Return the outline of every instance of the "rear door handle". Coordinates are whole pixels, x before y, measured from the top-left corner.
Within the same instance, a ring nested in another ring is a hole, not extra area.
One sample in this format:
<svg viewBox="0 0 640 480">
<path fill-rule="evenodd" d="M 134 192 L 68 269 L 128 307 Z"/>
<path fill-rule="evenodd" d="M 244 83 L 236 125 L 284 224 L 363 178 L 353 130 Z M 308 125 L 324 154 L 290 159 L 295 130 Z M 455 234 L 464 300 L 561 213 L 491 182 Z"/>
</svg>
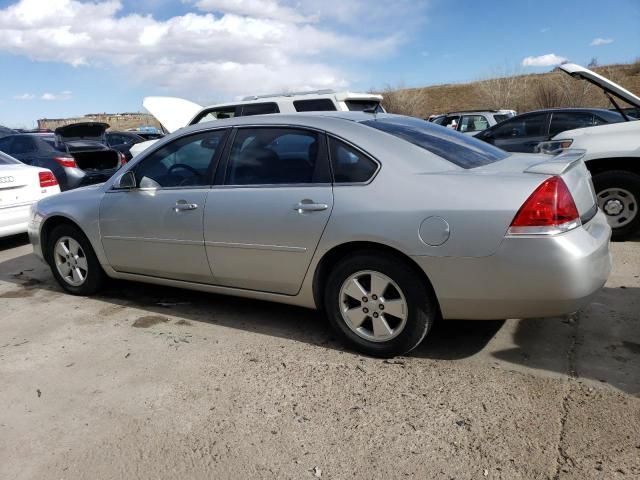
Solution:
<svg viewBox="0 0 640 480">
<path fill-rule="evenodd" d="M 194 210 L 198 209 L 198 205 L 194 203 L 188 203 L 184 200 L 181 200 L 175 203 L 174 210 L 176 212 Z"/>
<path fill-rule="evenodd" d="M 293 209 L 300 213 L 311 212 L 315 212 L 327 210 L 330 207 L 326 204 L 316 203 L 309 201 L 302 201 L 295 205 Z"/>
</svg>

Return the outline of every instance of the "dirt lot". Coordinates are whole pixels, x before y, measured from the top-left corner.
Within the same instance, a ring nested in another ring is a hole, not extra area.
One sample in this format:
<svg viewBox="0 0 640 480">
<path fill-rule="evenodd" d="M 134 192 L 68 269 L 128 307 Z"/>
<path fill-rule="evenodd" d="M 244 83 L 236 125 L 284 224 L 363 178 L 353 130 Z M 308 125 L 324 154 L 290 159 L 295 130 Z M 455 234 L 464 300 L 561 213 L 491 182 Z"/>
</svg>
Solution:
<svg viewBox="0 0 640 480">
<path fill-rule="evenodd" d="M 334 340 L 323 317 L 314 312 L 284 306 L 129 283 L 117 283 L 98 298 L 79 298 L 63 295 L 47 269 L 32 254 L 24 236 L 0 241 L 0 479 L 161 478 L 435 478 L 440 479 L 517 478 L 640 478 L 640 241 L 613 245 L 616 269 L 597 301 L 574 319 L 515 320 L 488 322 L 447 322 L 439 325 L 411 357 L 385 361 L 363 357 L 345 350 Z"/>
</svg>

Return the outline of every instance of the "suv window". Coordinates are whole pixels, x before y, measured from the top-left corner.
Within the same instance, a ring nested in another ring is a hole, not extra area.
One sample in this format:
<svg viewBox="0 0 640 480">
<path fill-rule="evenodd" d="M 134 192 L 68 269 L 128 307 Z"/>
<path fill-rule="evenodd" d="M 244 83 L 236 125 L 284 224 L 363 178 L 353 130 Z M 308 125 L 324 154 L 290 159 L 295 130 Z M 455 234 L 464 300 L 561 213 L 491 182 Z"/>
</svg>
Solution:
<svg viewBox="0 0 640 480">
<path fill-rule="evenodd" d="M 499 123 L 512 117 L 512 115 L 506 114 L 494 114 L 493 116 L 496 123 Z"/>
<path fill-rule="evenodd" d="M 135 175 L 139 188 L 161 188 L 210 186 L 213 159 L 218 151 L 222 148 L 226 130 L 214 130 L 176 139 L 153 153 L 139 164 L 135 169 Z"/>
<path fill-rule="evenodd" d="M 35 151 L 35 143 L 31 137 L 25 136 L 16 136 L 11 147 L 11 152 L 8 153 L 16 154 L 20 154 L 29 153 Z"/>
<path fill-rule="evenodd" d="M 328 164 L 320 135 L 316 132 L 301 129 L 285 128 L 244 128 L 237 131 L 230 153 L 225 182 L 226 185 L 272 185 L 295 184 L 329 183 L 330 177 Z"/>
<path fill-rule="evenodd" d="M 552 137 L 561 132 L 572 129 L 589 127 L 594 125 L 593 118 L 593 114 L 586 112 L 559 112 L 555 113 L 552 113 L 552 116 L 549 135 Z"/>
<path fill-rule="evenodd" d="M 364 183 L 369 181 L 377 171 L 378 167 L 377 163 L 358 150 L 341 141 L 334 138 L 329 138 L 331 161 L 335 183 Z"/>
<path fill-rule="evenodd" d="M 456 130 L 458 127 L 459 122 L 460 124 L 460 116 L 458 115 L 446 115 L 448 116 L 444 117 L 440 124 L 440 125 Z"/>
<path fill-rule="evenodd" d="M 330 111 L 336 111 L 336 107 L 333 101 L 326 98 L 323 99 L 297 100 L 293 102 L 296 112 Z"/>
<path fill-rule="evenodd" d="M 198 115 L 191 124 L 201 123 L 219 119 L 233 118 L 239 110 L 239 106 L 228 106 L 225 107 L 207 110 Z"/>
<path fill-rule="evenodd" d="M 489 124 L 485 116 L 479 115 L 463 115 L 462 118 L 459 130 L 461 132 L 476 132 L 484 130 L 488 128 Z"/>
<path fill-rule="evenodd" d="M 369 120 L 362 123 L 373 128 L 383 131 L 411 143 L 432 153 L 460 167 L 468 169 L 490 164 L 508 157 L 510 153 L 469 136 L 462 135 L 459 133 L 445 130 L 430 123 L 419 119 L 409 118 L 380 118 L 374 121 Z"/>
<path fill-rule="evenodd" d="M 345 103 L 350 111 L 363 111 L 367 110 L 376 113 L 385 113 L 379 101 L 375 100 L 346 100 Z"/>
<path fill-rule="evenodd" d="M 258 103 L 246 104 L 241 106 L 242 109 L 241 116 L 248 116 L 265 114 L 278 113 L 280 112 L 278 105 L 274 102 L 270 102 L 266 103 Z"/>
<path fill-rule="evenodd" d="M 493 135 L 496 138 L 522 137 L 537 136 L 541 136 L 545 135 L 547 113 L 539 113 L 541 114 L 528 115 L 521 118 L 515 118 L 501 123 L 499 127 L 494 130 Z"/>
</svg>

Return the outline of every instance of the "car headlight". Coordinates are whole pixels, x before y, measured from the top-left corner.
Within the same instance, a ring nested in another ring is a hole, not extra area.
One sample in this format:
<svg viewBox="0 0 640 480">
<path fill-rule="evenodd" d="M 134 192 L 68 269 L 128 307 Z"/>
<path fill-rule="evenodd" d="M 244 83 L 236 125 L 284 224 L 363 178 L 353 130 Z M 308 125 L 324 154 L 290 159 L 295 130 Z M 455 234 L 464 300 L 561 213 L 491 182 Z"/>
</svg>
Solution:
<svg viewBox="0 0 640 480">
<path fill-rule="evenodd" d="M 573 142 L 573 139 L 559 139 L 561 140 L 556 140 L 541 142 L 535 147 L 535 153 L 553 154 L 557 154 L 566 149 L 570 148 Z"/>
</svg>

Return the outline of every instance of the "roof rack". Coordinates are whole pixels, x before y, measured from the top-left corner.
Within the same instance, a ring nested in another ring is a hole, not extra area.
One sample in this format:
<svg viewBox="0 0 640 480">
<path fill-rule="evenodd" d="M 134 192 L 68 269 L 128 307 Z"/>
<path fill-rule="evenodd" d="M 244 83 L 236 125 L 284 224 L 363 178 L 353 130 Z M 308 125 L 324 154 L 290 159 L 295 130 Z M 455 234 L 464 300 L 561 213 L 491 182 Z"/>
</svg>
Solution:
<svg viewBox="0 0 640 480">
<path fill-rule="evenodd" d="M 294 92 L 287 92 L 272 94 L 247 96 L 242 99 L 242 101 L 246 101 L 262 99 L 277 97 L 288 97 L 305 95 L 320 94 L 328 94 L 337 93 L 332 89 L 323 89 L 321 90 L 308 91 Z"/>
</svg>

